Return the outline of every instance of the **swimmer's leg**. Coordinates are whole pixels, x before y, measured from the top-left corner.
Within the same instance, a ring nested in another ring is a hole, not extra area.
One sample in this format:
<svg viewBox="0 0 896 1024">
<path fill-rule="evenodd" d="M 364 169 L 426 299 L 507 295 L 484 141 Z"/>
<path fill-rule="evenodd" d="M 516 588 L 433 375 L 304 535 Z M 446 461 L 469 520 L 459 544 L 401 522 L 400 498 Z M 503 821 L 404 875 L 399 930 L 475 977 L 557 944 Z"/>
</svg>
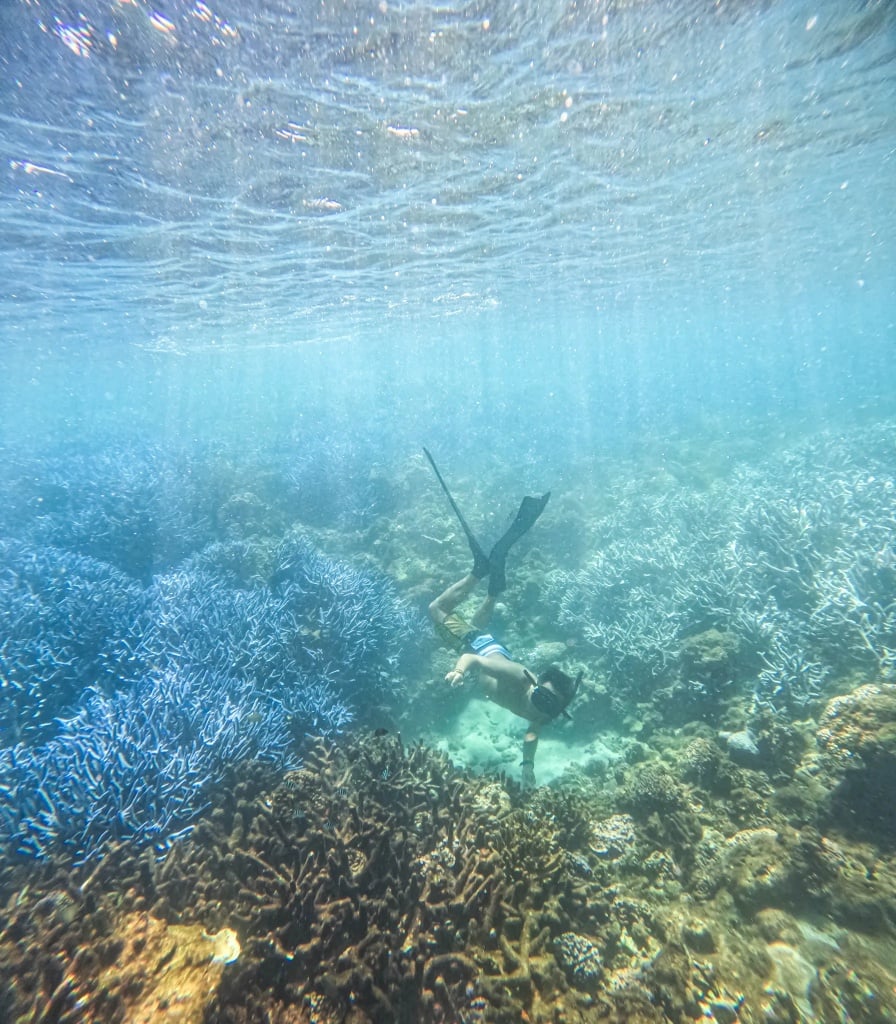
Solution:
<svg viewBox="0 0 896 1024">
<path fill-rule="evenodd" d="M 429 604 L 429 612 L 431 619 L 440 626 L 462 601 L 466 599 L 480 581 L 473 573 L 469 573 L 449 587 Z"/>
</svg>

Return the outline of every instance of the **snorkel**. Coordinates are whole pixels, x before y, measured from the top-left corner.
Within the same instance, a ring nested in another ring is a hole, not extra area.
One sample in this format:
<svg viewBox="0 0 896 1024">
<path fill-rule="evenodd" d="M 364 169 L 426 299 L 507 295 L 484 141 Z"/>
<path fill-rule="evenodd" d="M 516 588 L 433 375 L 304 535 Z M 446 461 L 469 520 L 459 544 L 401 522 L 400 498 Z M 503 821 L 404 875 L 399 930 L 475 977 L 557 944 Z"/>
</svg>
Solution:
<svg viewBox="0 0 896 1024">
<path fill-rule="evenodd" d="M 567 713 L 566 709 L 578 693 L 583 677 L 583 671 L 580 671 L 572 684 L 570 696 L 565 700 L 553 689 L 549 689 L 543 684 L 550 683 L 556 686 L 558 679 L 558 675 L 567 682 L 569 677 L 555 669 L 548 669 L 540 675 L 530 695 L 530 701 L 535 709 L 549 718 L 553 719 L 561 715 L 570 721 L 572 716 Z"/>
</svg>

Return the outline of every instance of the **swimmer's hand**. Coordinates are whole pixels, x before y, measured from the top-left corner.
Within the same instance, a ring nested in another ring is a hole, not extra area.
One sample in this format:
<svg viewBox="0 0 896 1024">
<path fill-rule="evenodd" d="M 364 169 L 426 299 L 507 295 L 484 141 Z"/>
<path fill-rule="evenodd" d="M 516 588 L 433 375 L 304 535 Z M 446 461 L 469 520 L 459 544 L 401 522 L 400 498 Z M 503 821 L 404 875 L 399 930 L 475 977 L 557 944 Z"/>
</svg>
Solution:
<svg viewBox="0 0 896 1024">
<path fill-rule="evenodd" d="M 456 669 L 448 672 L 445 677 L 446 681 L 454 688 L 463 685 L 464 673 Z"/>
</svg>

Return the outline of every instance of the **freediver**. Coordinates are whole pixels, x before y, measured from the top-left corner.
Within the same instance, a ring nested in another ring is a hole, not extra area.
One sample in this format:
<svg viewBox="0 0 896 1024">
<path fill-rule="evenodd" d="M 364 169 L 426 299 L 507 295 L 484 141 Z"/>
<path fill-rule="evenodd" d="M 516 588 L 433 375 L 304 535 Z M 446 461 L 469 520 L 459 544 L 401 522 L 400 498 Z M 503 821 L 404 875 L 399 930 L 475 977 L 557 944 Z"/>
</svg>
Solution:
<svg viewBox="0 0 896 1024">
<path fill-rule="evenodd" d="M 467 538 L 473 557 L 473 569 L 429 603 L 429 613 L 441 636 L 462 650 L 453 669 L 446 674 L 446 681 L 453 687 L 460 686 L 470 669 L 478 669 L 479 680 L 486 697 L 530 723 L 524 737 L 521 778 L 523 791 L 530 792 L 536 787 L 534 760 L 541 727 L 561 715 L 569 718 L 566 709 L 575 696 L 582 679 L 582 673 L 574 680 L 555 665 L 548 666 L 536 677 L 532 671 L 514 660 L 507 648 L 486 629 L 499 596 L 506 588 L 506 558 L 510 549 L 537 521 L 549 500 L 550 491 L 538 498 L 525 496 L 512 524 L 487 555 L 473 534 L 450 492 L 429 451 L 424 447 L 424 452 Z M 487 577 L 489 581 L 487 595 L 469 623 L 454 610 Z"/>
</svg>

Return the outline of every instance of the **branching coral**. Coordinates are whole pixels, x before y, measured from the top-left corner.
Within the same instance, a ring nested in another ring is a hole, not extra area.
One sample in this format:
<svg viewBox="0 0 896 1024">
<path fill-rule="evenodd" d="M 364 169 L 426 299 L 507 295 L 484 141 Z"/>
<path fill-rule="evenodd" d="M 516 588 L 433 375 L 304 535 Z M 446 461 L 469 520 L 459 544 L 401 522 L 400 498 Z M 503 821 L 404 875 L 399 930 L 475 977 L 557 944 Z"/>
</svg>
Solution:
<svg viewBox="0 0 896 1024">
<path fill-rule="evenodd" d="M 81 448 L 35 456 L 26 473 L 24 466 L 17 479 L 16 495 L 19 517 L 10 517 L 6 527 L 11 533 L 35 544 L 49 544 L 106 561 L 138 578 L 146 579 L 156 570 L 170 566 L 213 539 L 214 488 L 202 479 L 202 462 L 193 456 L 148 444 L 115 446 L 87 453 Z"/>
<path fill-rule="evenodd" d="M 314 1008 L 328 1019 L 344 1021 L 351 1010 L 374 1022 L 519 1021 L 522 1008 L 535 1020 L 550 1020 L 547 1004 L 567 987 L 552 940 L 572 930 L 586 938 L 588 906 L 609 906 L 596 881 L 566 871 L 550 816 L 510 809 L 506 821 L 497 822 L 479 795 L 494 783 L 463 778 L 443 756 L 416 746 L 406 750 L 397 736 L 369 735 L 334 745 L 319 742 L 275 790 L 267 792 L 240 784 L 160 861 L 115 846 L 97 869 L 101 877 L 128 878 L 135 900 L 159 918 L 237 928 L 244 955 L 229 970 L 212 1015 L 221 1020 L 256 1019 L 261 1007 Z M 488 836 L 507 840 L 489 846 Z"/>
<path fill-rule="evenodd" d="M 87 685 L 111 685 L 135 672 L 135 661 L 125 637 L 145 605 L 142 589 L 110 565 L 54 548 L 34 548 L 19 542 L 0 540 L 0 744 L 36 739 L 51 732 L 53 719 L 73 704 Z"/>
<path fill-rule="evenodd" d="M 133 626 L 131 643 L 144 665 L 199 665 L 248 679 L 276 696 L 310 678 L 323 682 L 345 699 L 384 703 L 398 695 L 400 672 L 408 667 L 418 650 L 423 623 L 382 576 L 327 558 L 299 536 L 283 545 L 276 556 L 273 589 L 263 585 L 244 587 L 229 585 L 210 572 L 185 570 L 157 577 L 149 589 L 146 615 Z"/>
<path fill-rule="evenodd" d="M 73 716 L 62 721 L 58 735 L 40 748 L 15 747 L 0 751 L 0 832 L 22 852 L 39 857 L 66 851 L 74 861 L 98 856 L 109 842 L 127 837 L 138 846 L 151 844 L 162 851 L 208 803 L 209 790 L 222 781 L 228 769 L 247 759 L 260 758 L 282 767 L 295 763 L 287 716 L 249 684 L 211 673 L 166 673 L 141 680 L 133 690 L 122 691 L 111 697 L 93 689 Z"/>
<path fill-rule="evenodd" d="M 281 557 L 277 592 L 262 584 L 235 587 L 206 572 L 185 570 L 159 576 L 145 592 L 108 565 L 52 549 L 36 552 L 14 541 L 3 544 L 7 565 L 0 580 L 0 610 L 6 619 L 0 654 L 4 685 L 0 694 L 11 741 L 44 731 L 40 747 L 13 746 L 0 751 L 2 831 L 23 851 L 42 856 L 61 845 L 74 857 L 93 857 L 111 838 L 163 844 L 201 809 L 205 790 L 220 780 L 222 771 L 244 758 L 264 757 L 286 764 L 306 734 L 330 736 L 347 726 L 353 715 L 345 699 L 382 702 L 397 690 L 397 666 L 413 649 L 419 623 L 384 579 L 327 559 L 304 541 L 293 541 Z M 78 710 L 68 719 L 60 718 L 84 694 Z"/>
<path fill-rule="evenodd" d="M 318 647 L 344 674 L 356 679 L 356 686 L 374 685 L 386 692 L 394 690 L 396 673 L 408 668 L 419 648 L 417 637 L 428 634 L 421 616 L 400 600 L 391 582 L 382 574 L 330 559 L 312 547 L 303 536 L 295 534 L 287 538 L 278 549 L 272 587 L 307 637 L 319 641 Z"/>
<path fill-rule="evenodd" d="M 548 579 L 548 598 L 559 606 L 562 626 L 579 634 L 604 656 L 616 691 L 643 695 L 654 689 L 658 679 L 680 678 L 683 685 L 675 694 L 710 703 L 732 675 L 693 674 L 687 639 L 712 628 L 738 640 L 737 682 L 753 681 L 758 706 L 799 708 L 818 698 L 827 676 L 857 668 L 891 674 L 896 668 L 896 556 L 892 539 L 896 490 L 891 427 L 884 427 L 879 436 L 864 430 L 842 438 L 818 437 L 759 466 L 742 466 L 704 491 L 683 486 L 656 497 L 630 483 L 617 486 L 608 499 L 613 510 L 597 524 L 598 552 L 575 574 L 556 570 Z"/>
</svg>

